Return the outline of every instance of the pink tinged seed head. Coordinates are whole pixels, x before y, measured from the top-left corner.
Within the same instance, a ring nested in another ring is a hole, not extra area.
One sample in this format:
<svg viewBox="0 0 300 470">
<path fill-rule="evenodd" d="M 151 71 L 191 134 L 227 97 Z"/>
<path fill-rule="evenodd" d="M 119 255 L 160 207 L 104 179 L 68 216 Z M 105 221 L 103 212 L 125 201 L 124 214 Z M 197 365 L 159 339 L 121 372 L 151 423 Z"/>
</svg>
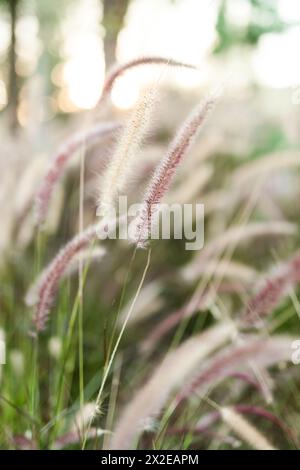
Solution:
<svg viewBox="0 0 300 470">
<path fill-rule="evenodd" d="M 49 313 L 55 299 L 59 283 L 64 274 L 74 257 L 82 250 L 88 247 L 95 238 L 96 236 L 97 226 L 95 225 L 89 227 L 83 232 L 75 237 L 70 241 L 61 249 L 53 260 L 41 275 L 41 280 L 37 283 L 39 286 L 33 321 L 38 332 L 44 329 L 49 315 Z"/>
<path fill-rule="evenodd" d="M 264 318 L 273 312 L 273 311 L 287 294 L 290 288 L 293 288 L 296 284 L 300 282 L 300 254 L 296 254 L 291 260 L 277 269 L 276 273 L 272 275 L 268 278 L 250 301 L 249 301 L 242 319 L 242 324 L 245 326 L 252 326 L 261 323 Z"/>
<path fill-rule="evenodd" d="M 195 293 L 187 304 L 177 310 L 169 315 L 165 318 L 154 328 L 150 334 L 144 341 L 141 346 L 141 350 L 146 353 L 153 351 L 159 340 L 166 334 L 174 327 L 179 324 L 182 320 L 188 318 L 200 309 L 204 307 L 206 303 L 209 298 L 209 292 L 207 291 L 196 292 Z"/>
<path fill-rule="evenodd" d="M 186 399 L 198 391 L 203 387 L 209 386 L 219 381 L 235 370 L 239 364 L 243 363 L 250 358 L 253 358 L 253 354 L 257 354 L 264 346 L 264 340 L 259 339 L 242 346 L 232 346 L 228 348 L 220 354 L 216 354 L 214 358 L 210 361 L 206 367 L 197 374 L 195 376 L 192 381 L 183 388 L 178 394 L 175 401 L 179 404 L 182 400 Z"/>
<path fill-rule="evenodd" d="M 217 292 L 241 292 L 241 287 L 239 284 L 229 283 L 221 283 L 218 288 L 210 289 L 201 289 L 200 291 L 196 291 L 189 301 L 185 305 L 169 315 L 160 322 L 158 324 L 150 333 L 148 337 L 142 342 L 141 349 L 144 353 L 150 353 L 154 350 L 158 343 L 167 333 L 184 319 L 189 318 L 201 310 L 206 309 Z"/>
<path fill-rule="evenodd" d="M 228 323 L 224 324 L 220 324 L 214 326 L 200 334 L 191 338 L 183 343 L 177 348 L 168 353 L 160 364 L 142 387 L 136 391 L 135 396 L 127 405 L 116 425 L 109 447 L 110 450 L 131 449 L 140 433 L 144 430 L 145 424 L 152 418 L 158 415 L 165 405 L 174 389 L 179 387 L 187 380 L 196 365 L 200 363 L 215 350 L 219 348 L 228 341 L 233 332 L 232 324 Z"/>
<path fill-rule="evenodd" d="M 148 240 L 154 215 L 157 211 L 158 205 L 169 188 L 172 182 L 175 173 L 178 166 L 186 154 L 196 136 L 196 135 L 215 106 L 217 97 L 211 96 L 203 102 L 187 120 L 181 128 L 171 144 L 165 156 L 156 169 L 148 186 L 138 219 L 136 232 L 134 241 L 139 248 L 144 248 Z"/>
<path fill-rule="evenodd" d="M 154 87 L 141 96 L 130 118 L 128 123 L 125 127 L 114 153 L 108 164 L 107 168 L 101 181 L 101 185 L 99 197 L 97 214 L 105 216 L 115 209 L 115 205 L 117 197 L 126 187 L 131 175 L 136 171 L 136 161 L 139 157 L 139 152 L 151 123 L 152 119 L 153 108 L 156 100 L 156 87 Z"/>
<path fill-rule="evenodd" d="M 271 312 L 278 304 L 283 296 L 286 289 L 287 283 L 287 278 L 280 276 L 276 278 L 267 280 L 264 286 L 249 302 L 247 308 L 246 314 L 245 323 L 252 324 L 257 322 L 261 317 L 266 315 Z"/>
<path fill-rule="evenodd" d="M 96 125 L 88 131 L 84 133 L 77 133 L 66 141 L 52 160 L 42 180 L 35 197 L 35 217 L 37 225 L 41 225 L 45 221 L 47 214 L 49 205 L 52 195 L 57 183 L 64 175 L 67 164 L 75 152 L 83 145 L 87 146 L 93 143 L 95 140 L 110 134 L 119 128 L 120 128 L 120 124 L 116 122 L 105 122 Z"/>
<path fill-rule="evenodd" d="M 210 387 L 214 386 L 234 372 L 244 370 L 250 367 L 252 363 L 259 367 L 269 367 L 282 361 L 289 360 L 290 356 L 290 350 L 292 338 L 277 336 L 271 338 L 249 337 L 245 336 L 242 344 L 234 344 L 217 353 L 202 367 L 195 374 L 191 381 L 185 385 L 176 397 L 177 405 L 195 393 L 205 393 Z"/>
</svg>

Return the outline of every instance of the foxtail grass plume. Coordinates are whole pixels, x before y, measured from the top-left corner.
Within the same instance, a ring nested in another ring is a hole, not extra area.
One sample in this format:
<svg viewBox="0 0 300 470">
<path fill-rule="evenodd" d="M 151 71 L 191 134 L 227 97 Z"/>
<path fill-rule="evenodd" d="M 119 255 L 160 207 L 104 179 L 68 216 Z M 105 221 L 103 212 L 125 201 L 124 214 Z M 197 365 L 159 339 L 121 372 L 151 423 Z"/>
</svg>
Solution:
<svg viewBox="0 0 300 470">
<path fill-rule="evenodd" d="M 196 291 L 189 301 L 182 307 L 167 316 L 154 327 L 154 328 L 142 343 L 141 347 L 141 351 L 148 354 L 154 350 L 158 342 L 162 337 L 183 320 L 188 318 L 198 311 L 205 308 L 210 301 L 211 301 L 211 297 L 207 291 L 202 291 L 200 292 Z"/>
<path fill-rule="evenodd" d="M 277 268 L 276 272 L 268 278 L 258 290 L 254 297 L 249 301 L 241 321 L 243 326 L 252 326 L 256 324 L 260 324 L 264 318 L 274 310 L 286 296 L 293 287 L 300 282 L 300 255 L 298 252 L 289 262 Z"/>
<path fill-rule="evenodd" d="M 147 319 L 161 309 L 163 305 L 163 301 L 161 297 L 162 285 L 159 280 L 154 280 L 149 283 L 142 288 L 139 296 L 135 304 L 135 307 L 132 313 L 127 322 L 127 325 L 134 325 L 139 322 Z M 126 319 L 129 307 L 132 302 L 131 298 L 128 303 L 124 306 L 119 315 L 117 320 L 117 324 L 121 327 Z"/>
<path fill-rule="evenodd" d="M 193 260 L 184 267 L 181 272 L 183 278 L 188 280 L 196 277 L 203 272 L 204 263 L 210 262 L 222 253 L 228 246 L 235 246 L 243 242 L 248 242 L 259 237 L 273 236 L 296 235 L 297 231 L 296 225 L 285 221 L 281 221 L 271 220 L 273 221 L 256 222 L 252 222 L 246 225 L 240 225 L 232 226 L 209 242 L 200 253 L 195 256 Z"/>
<path fill-rule="evenodd" d="M 196 168 L 191 171 L 190 170 L 190 174 L 184 173 L 181 178 L 182 182 L 178 187 L 170 191 L 167 198 L 168 202 L 176 202 L 181 201 L 182 204 L 187 203 L 194 201 L 211 179 L 213 173 L 213 169 L 212 165 L 203 164 L 201 169 Z"/>
<path fill-rule="evenodd" d="M 110 449 L 128 449 L 132 448 L 134 441 L 142 431 L 144 426 L 148 419 L 154 417 L 161 411 L 173 390 L 182 384 L 200 362 L 213 351 L 218 348 L 230 338 L 233 332 L 233 328 L 231 324 L 220 324 L 211 328 L 203 333 L 185 342 L 175 350 L 169 353 L 143 387 L 137 391 L 136 395 L 126 407 L 123 414 L 117 423 L 115 431 L 110 444 Z"/>
<path fill-rule="evenodd" d="M 246 186 L 258 177 L 267 179 L 270 175 L 280 171 L 284 171 L 286 169 L 291 169 L 300 166 L 299 154 L 296 150 L 288 150 L 286 151 L 280 151 L 265 155 L 246 163 L 237 169 L 233 174 L 231 180 L 232 185 L 240 189 Z"/>
<path fill-rule="evenodd" d="M 286 433 L 287 437 L 291 439 L 292 441 L 296 442 L 296 439 L 293 430 L 283 422 L 280 418 L 264 408 L 257 406 L 251 405 L 239 404 L 234 406 L 234 410 L 240 414 L 247 414 L 263 418 L 267 420 L 279 428 Z"/>
<path fill-rule="evenodd" d="M 200 287 L 202 288 L 196 290 L 188 302 L 182 307 L 165 316 L 152 330 L 142 343 L 140 348 L 144 353 L 148 354 L 155 350 L 157 344 L 163 337 L 184 320 L 186 320 L 196 314 L 209 309 L 218 294 L 223 292 L 228 293 L 239 293 L 244 290 L 242 284 L 236 283 L 225 282 L 223 283 L 219 283 L 218 287 L 208 288 Z"/>
<path fill-rule="evenodd" d="M 116 122 L 105 122 L 96 125 L 91 129 L 85 133 L 80 133 L 76 134 L 67 140 L 61 147 L 50 163 L 49 167 L 44 176 L 35 197 L 35 217 L 37 225 L 42 225 L 46 218 L 52 194 L 59 180 L 63 177 L 67 164 L 74 153 L 83 145 L 89 145 L 98 139 L 110 134 L 120 128 L 120 124 Z"/>
<path fill-rule="evenodd" d="M 88 227 L 68 242 L 58 253 L 53 260 L 44 270 L 34 285 L 39 287 L 37 294 L 34 292 L 37 297 L 33 319 L 37 332 L 44 329 L 52 306 L 56 296 L 59 283 L 74 261 L 81 254 L 87 250 L 100 234 L 106 233 L 106 237 L 115 232 L 117 224 L 122 225 L 126 216 L 122 216 L 114 220 L 110 223 L 106 220 Z M 29 296 L 29 301 L 34 298 Z"/>
<path fill-rule="evenodd" d="M 162 338 L 183 321 L 185 321 L 198 313 L 200 313 L 210 309 L 219 293 L 240 293 L 244 291 L 242 284 L 236 283 L 225 282 L 218 285 L 218 286 L 206 288 L 201 285 L 194 293 L 188 302 L 182 307 L 166 316 L 157 324 L 142 343 L 140 349 L 144 352 L 148 354 L 155 350 L 158 342 L 162 340 Z"/>
<path fill-rule="evenodd" d="M 228 259 L 218 259 L 214 260 L 210 260 L 202 264 L 199 263 L 196 267 L 193 265 L 188 267 L 184 270 L 182 270 L 182 276 L 184 280 L 194 282 L 198 277 L 202 276 L 206 279 L 215 278 L 223 279 L 223 278 L 240 281 L 248 285 L 252 283 L 258 277 L 259 273 L 253 268 L 245 264 Z"/>
<path fill-rule="evenodd" d="M 151 123 L 152 112 L 155 100 L 156 89 L 154 88 L 145 93 L 139 100 L 133 112 L 128 124 L 125 128 L 113 156 L 109 162 L 105 173 L 102 180 L 98 202 L 98 209 L 97 214 L 104 216 L 108 214 L 114 208 L 116 197 L 125 187 L 131 174 L 134 170 L 135 165 L 135 161 L 139 156 L 139 150 Z"/>
<path fill-rule="evenodd" d="M 271 412 L 264 408 L 257 406 L 245 404 L 231 405 L 229 409 L 233 409 L 236 413 L 244 415 L 249 415 L 265 419 L 280 429 L 285 433 L 287 437 L 296 442 L 295 438 L 294 433 L 291 428 L 286 425 L 279 417 L 275 415 Z M 220 411 L 214 411 L 201 417 L 196 426 L 195 429 L 198 432 L 205 432 L 222 417 Z"/>
<path fill-rule="evenodd" d="M 82 250 L 78 253 L 73 258 L 69 263 L 67 268 L 61 277 L 70 276 L 77 271 L 78 273 L 78 263 L 81 262 L 85 263 L 90 262 L 101 259 L 105 255 L 106 251 L 102 246 L 97 246 L 93 247 L 90 247 Z M 31 307 L 35 305 L 38 301 L 40 288 L 43 282 L 43 275 L 39 276 L 29 289 L 25 297 L 25 302 L 27 306 Z"/>
<path fill-rule="evenodd" d="M 39 286 L 38 292 L 38 296 L 33 319 L 37 332 L 44 329 L 49 315 L 49 313 L 55 299 L 59 283 L 65 272 L 76 255 L 89 246 L 92 241 L 96 238 L 98 225 L 92 225 L 69 241 L 58 253 L 50 264 L 45 268 L 36 284 Z"/>
<path fill-rule="evenodd" d="M 216 96 L 210 95 L 194 112 L 187 120 L 181 128 L 171 144 L 166 154 L 156 169 L 152 178 L 148 186 L 137 223 L 137 228 L 134 240 L 137 246 L 141 248 L 145 247 L 150 233 L 153 220 L 153 216 L 157 210 L 157 206 L 161 201 L 170 186 L 175 173 L 178 166 L 190 147 L 197 133 L 213 109 L 216 103 Z"/>
<path fill-rule="evenodd" d="M 177 395 L 176 402 L 179 403 L 183 400 L 196 393 L 205 394 L 209 389 L 217 384 L 234 372 L 247 370 L 251 371 L 253 366 L 266 368 L 290 359 L 291 351 L 291 345 L 294 338 L 281 336 L 276 336 L 269 338 L 260 338 L 256 336 L 254 337 L 246 338 L 242 344 L 234 344 L 216 354 L 206 362 L 194 376 Z"/>
<path fill-rule="evenodd" d="M 82 440 L 82 433 L 78 431 L 70 431 L 58 437 L 54 442 L 50 450 L 60 450 L 65 448 L 69 448 L 70 446 L 75 444 L 80 445 Z M 107 434 L 111 434 L 108 430 L 92 427 L 88 430 L 85 430 L 86 438 L 88 440 L 93 440 L 96 442 L 102 437 Z"/>
<path fill-rule="evenodd" d="M 221 416 L 223 420 L 235 433 L 252 447 L 257 450 L 276 450 L 274 446 L 268 441 L 266 437 L 262 435 L 259 431 L 242 416 L 234 410 L 234 408 L 229 407 L 225 407 L 220 409 Z"/>
</svg>

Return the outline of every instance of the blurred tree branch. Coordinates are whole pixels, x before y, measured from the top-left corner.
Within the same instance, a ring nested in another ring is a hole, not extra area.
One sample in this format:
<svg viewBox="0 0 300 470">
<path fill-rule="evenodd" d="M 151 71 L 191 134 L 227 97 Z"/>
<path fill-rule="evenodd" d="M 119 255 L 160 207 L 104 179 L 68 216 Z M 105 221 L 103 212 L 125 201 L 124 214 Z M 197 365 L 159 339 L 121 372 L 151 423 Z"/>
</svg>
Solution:
<svg viewBox="0 0 300 470">
<path fill-rule="evenodd" d="M 10 116 L 10 127 L 13 132 L 15 132 L 18 126 L 17 114 L 18 98 L 18 82 L 16 70 L 16 28 L 17 16 L 18 12 L 19 0 L 7 0 L 10 17 L 10 39 L 9 62 L 9 89 L 8 93 L 9 101 L 8 109 Z"/>
</svg>

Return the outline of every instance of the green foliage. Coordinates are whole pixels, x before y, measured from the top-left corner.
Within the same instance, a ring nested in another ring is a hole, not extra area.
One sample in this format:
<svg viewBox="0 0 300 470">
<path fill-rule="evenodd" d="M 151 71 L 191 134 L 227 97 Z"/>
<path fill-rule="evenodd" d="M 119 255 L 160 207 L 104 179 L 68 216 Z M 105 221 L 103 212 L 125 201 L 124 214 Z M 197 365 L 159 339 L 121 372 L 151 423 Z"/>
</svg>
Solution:
<svg viewBox="0 0 300 470">
<path fill-rule="evenodd" d="M 283 23 L 279 16 L 277 2 L 266 0 L 239 0 L 236 5 L 237 10 L 238 8 L 238 3 L 248 2 L 250 6 L 250 14 L 249 23 L 245 26 L 240 27 L 232 22 L 228 10 L 228 5 L 231 0 L 223 0 L 220 7 L 216 28 L 218 35 L 218 42 L 214 52 L 218 54 L 228 51 L 231 48 L 238 45 L 244 45 L 255 46 L 263 34 L 272 33 L 279 33 L 284 31 L 291 25 Z"/>
</svg>

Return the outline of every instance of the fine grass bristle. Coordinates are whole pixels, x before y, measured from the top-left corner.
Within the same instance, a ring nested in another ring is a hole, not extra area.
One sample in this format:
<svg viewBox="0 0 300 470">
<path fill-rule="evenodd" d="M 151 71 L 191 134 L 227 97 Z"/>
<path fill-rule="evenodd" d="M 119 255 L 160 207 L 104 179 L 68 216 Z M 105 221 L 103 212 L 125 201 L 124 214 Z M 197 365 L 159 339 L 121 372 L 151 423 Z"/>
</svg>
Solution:
<svg viewBox="0 0 300 470">
<path fill-rule="evenodd" d="M 215 106 L 217 98 L 212 95 L 205 100 L 197 108 L 182 126 L 169 147 L 168 151 L 159 164 L 156 169 L 146 191 L 144 199 L 142 203 L 141 214 L 136 222 L 137 228 L 134 241 L 138 247 L 144 247 L 148 240 L 154 215 L 157 210 L 157 206 L 161 201 L 170 186 L 177 168 L 181 162 L 191 145 L 197 133 Z"/>
<path fill-rule="evenodd" d="M 155 101 L 156 89 L 154 88 L 144 94 L 139 100 L 119 140 L 115 151 L 107 166 L 105 173 L 101 179 L 99 192 L 97 214 L 105 216 L 111 212 L 114 208 L 117 196 L 122 193 L 128 183 L 131 174 L 134 174 L 136 167 L 136 162 L 140 157 L 140 148 L 147 132 L 151 124 L 151 118 Z"/>
</svg>

